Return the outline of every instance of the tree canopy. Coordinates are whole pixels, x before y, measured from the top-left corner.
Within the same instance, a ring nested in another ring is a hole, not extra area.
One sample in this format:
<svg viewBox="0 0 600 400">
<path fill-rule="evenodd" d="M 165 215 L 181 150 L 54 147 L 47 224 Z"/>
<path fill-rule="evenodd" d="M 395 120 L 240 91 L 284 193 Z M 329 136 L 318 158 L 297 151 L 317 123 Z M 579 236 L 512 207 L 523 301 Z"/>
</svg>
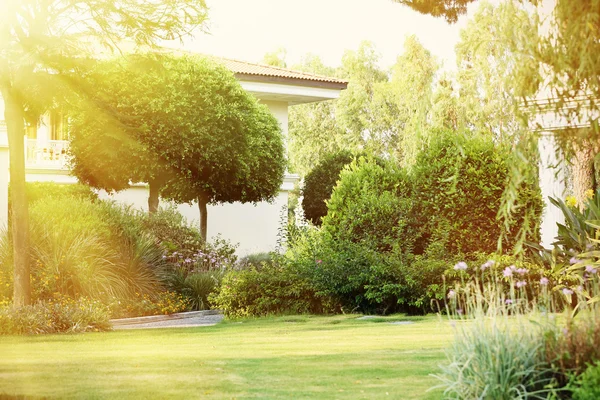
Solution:
<svg viewBox="0 0 600 400">
<path fill-rule="evenodd" d="M 437 17 L 444 17 L 449 23 L 453 23 L 457 21 L 459 16 L 466 13 L 468 5 L 477 0 L 393 0 L 396 2 L 405 5 L 423 14 L 428 14 Z"/>
<path fill-rule="evenodd" d="M 74 72 L 77 63 L 99 45 L 115 48 L 125 39 L 131 40 L 139 45 L 151 45 L 162 39 L 180 39 L 205 22 L 207 14 L 207 8 L 204 0 L 176 0 L 165 2 L 150 2 L 142 0 L 29 0 L 25 1 L 0 1 L 0 93 L 5 104 L 5 117 L 8 134 L 10 158 L 11 201 L 13 205 L 11 226 L 14 252 L 14 305 L 21 305 L 30 303 L 30 270 L 27 256 L 29 244 L 28 206 L 25 188 L 25 168 L 24 151 L 25 117 L 39 98 L 44 98 L 62 78 L 61 71 Z"/>
<path fill-rule="evenodd" d="M 96 93 L 93 98 L 84 97 L 74 119 L 72 134 L 73 171 L 76 176 L 95 187 L 111 190 L 121 190 L 133 182 L 146 182 L 150 184 L 149 208 L 158 205 L 158 195 L 178 203 L 198 201 L 201 212 L 201 232 L 206 240 L 206 205 L 210 203 L 233 202 L 256 202 L 270 199 L 278 193 L 285 167 L 282 136 L 278 122 L 265 106 L 260 104 L 242 88 L 230 71 L 209 59 L 190 56 L 174 56 L 162 54 L 130 55 L 129 57 L 99 64 L 88 78 Z"/>
</svg>

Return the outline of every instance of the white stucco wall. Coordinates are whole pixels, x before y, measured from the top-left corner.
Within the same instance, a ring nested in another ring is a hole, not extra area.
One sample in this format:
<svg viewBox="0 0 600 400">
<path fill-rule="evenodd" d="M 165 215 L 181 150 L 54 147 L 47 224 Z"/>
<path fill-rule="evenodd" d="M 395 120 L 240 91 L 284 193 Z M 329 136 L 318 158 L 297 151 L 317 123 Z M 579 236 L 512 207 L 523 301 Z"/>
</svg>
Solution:
<svg viewBox="0 0 600 400">
<path fill-rule="evenodd" d="M 208 206 L 207 236 L 210 241 L 219 235 L 233 244 L 238 245 L 236 253 L 241 256 L 253 253 L 275 251 L 276 249 L 278 230 L 282 222 L 280 216 L 284 206 L 287 214 L 288 191 L 280 191 L 272 203 L 262 202 L 255 205 L 235 203 Z M 147 211 L 148 190 L 146 186 L 140 185 L 128 189 L 121 192 L 110 195 L 103 191 L 100 192 L 100 198 L 113 200 L 119 203 L 130 205 L 137 209 Z M 188 222 L 195 225 L 199 225 L 199 210 L 196 203 L 192 204 L 183 204 L 175 206 Z M 173 205 L 169 203 L 161 202 L 162 207 Z"/>
<path fill-rule="evenodd" d="M 550 132 L 541 135 L 538 144 L 540 156 L 539 177 L 539 182 L 544 204 L 544 209 L 540 228 L 541 238 L 541 245 L 546 248 L 551 249 L 558 231 L 557 223 L 564 223 L 564 217 L 562 211 L 557 207 L 550 203 L 549 197 L 561 199 L 565 200 L 566 194 L 566 185 L 565 168 L 567 168 L 565 161 L 556 156 L 556 142 L 553 134 Z"/>
</svg>

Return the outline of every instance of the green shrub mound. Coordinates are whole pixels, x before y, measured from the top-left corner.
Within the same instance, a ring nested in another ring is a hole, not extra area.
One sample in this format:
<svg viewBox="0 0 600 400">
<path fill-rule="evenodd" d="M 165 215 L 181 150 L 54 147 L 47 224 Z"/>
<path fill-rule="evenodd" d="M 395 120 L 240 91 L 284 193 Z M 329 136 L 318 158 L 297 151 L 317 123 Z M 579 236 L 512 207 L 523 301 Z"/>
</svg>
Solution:
<svg viewBox="0 0 600 400">
<path fill-rule="evenodd" d="M 27 335 L 40 334 L 75 332 L 102 331 L 110 330 L 111 326 L 109 322 L 109 311 L 107 307 L 98 301 L 85 298 L 74 300 L 67 297 L 58 297 L 50 301 L 40 302 L 33 305 L 18 308 L 8 307 L 0 307 L 0 335 L 27 334 Z"/>
<path fill-rule="evenodd" d="M 321 314 L 333 311 L 327 298 L 319 295 L 301 273 L 288 265 L 282 258 L 279 262 L 265 262 L 258 268 L 253 266 L 239 271 L 230 271 L 224 276 L 219 292 L 211 296 L 210 300 L 216 308 L 223 310 L 226 316 L 234 318 L 240 317 L 273 315 L 278 314 Z"/>
<path fill-rule="evenodd" d="M 400 245 L 402 251 L 410 250 L 411 246 L 410 242 L 412 235 L 410 221 L 412 211 L 411 186 L 408 176 L 403 170 L 390 163 L 379 165 L 375 160 L 362 158 L 353 163 L 340 174 L 340 181 L 333 191 L 332 196 L 328 203 L 328 214 L 323 220 L 322 229 L 325 235 L 329 236 L 339 242 L 348 242 L 359 243 L 372 249 L 383 253 L 388 252 Z"/>
</svg>

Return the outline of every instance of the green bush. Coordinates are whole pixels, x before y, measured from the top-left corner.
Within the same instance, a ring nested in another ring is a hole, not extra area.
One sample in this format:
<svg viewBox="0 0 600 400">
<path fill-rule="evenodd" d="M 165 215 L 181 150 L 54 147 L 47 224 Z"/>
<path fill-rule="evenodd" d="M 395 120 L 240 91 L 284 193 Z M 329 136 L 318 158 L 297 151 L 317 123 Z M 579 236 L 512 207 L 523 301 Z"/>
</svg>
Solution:
<svg viewBox="0 0 600 400">
<path fill-rule="evenodd" d="M 88 186 L 80 183 L 70 184 L 62 184 L 51 182 L 30 182 L 26 184 L 27 197 L 30 205 L 42 199 L 55 198 L 63 198 L 68 197 L 86 200 L 94 201 L 98 200 L 98 195 Z"/>
<path fill-rule="evenodd" d="M 350 164 L 355 157 L 350 151 L 343 151 L 323 158 L 311 171 L 307 173 L 304 179 L 304 187 L 302 191 L 302 208 L 306 219 L 310 221 L 316 226 L 321 226 L 321 220 L 327 213 L 327 206 L 326 202 L 330 199 L 333 189 L 336 185 L 339 179 L 340 173 L 345 166 Z"/>
<path fill-rule="evenodd" d="M 571 385 L 572 391 L 572 400 L 595 400 L 600 399 L 600 364 L 596 363 L 597 364 L 589 366 L 576 382 L 574 385 Z"/>
<path fill-rule="evenodd" d="M 224 276 L 218 293 L 211 296 L 210 300 L 215 308 L 221 309 L 229 317 L 235 317 L 262 316 L 274 314 L 300 314 L 309 313 L 318 314 L 332 311 L 330 303 L 327 298 L 317 294 L 308 281 L 291 266 L 285 263 L 266 263 L 259 269 L 254 267 L 238 271 L 229 271 Z"/>
<path fill-rule="evenodd" d="M 330 236 L 334 241 L 359 243 L 379 252 L 388 252 L 394 250 L 404 252 L 412 249 L 414 234 L 411 219 L 413 204 L 411 197 L 411 185 L 406 172 L 390 163 L 381 165 L 373 160 L 360 158 L 341 173 L 339 183 L 335 188 L 328 203 L 328 213 L 323 219 L 322 228 L 325 234 Z"/>
<path fill-rule="evenodd" d="M 428 147 L 417 156 L 416 162 L 411 172 L 414 188 L 414 206 L 413 215 L 416 219 L 416 225 L 421 227 L 414 253 L 423 254 L 431 243 L 441 242 L 450 254 L 478 252 L 494 252 L 497 248 L 498 240 L 502 232 L 502 221 L 497 219 L 502 196 L 507 184 L 508 172 L 509 148 L 496 144 L 490 139 L 476 137 L 469 138 L 454 132 L 437 132 Z M 509 249 L 513 246 L 518 228 L 524 223 L 525 210 L 533 210 L 535 215 L 534 222 L 538 223 L 541 216 L 542 204 L 539 188 L 536 182 L 530 181 L 519 188 L 520 203 L 525 205 L 519 212 L 507 236 L 511 241 L 504 243 L 504 248 Z M 529 240 L 537 242 L 540 237 L 530 237 Z"/>
<path fill-rule="evenodd" d="M 111 329 L 108 308 L 98 301 L 85 298 L 75 300 L 65 297 L 59 297 L 50 301 L 40 302 L 33 305 L 19 308 L 7 307 L 0 307 L 0 335 L 27 334 L 38 334 L 72 332 L 103 331 Z"/>
<path fill-rule="evenodd" d="M 264 263 L 270 264 L 277 263 L 280 259 L 280 255 L 275 253 L 268 253 L 264 252 L 262 253 L 258 253 L 250 254 L 240 258 L 235 265 L 235 269 L 247 269 L 253 267 L 259 269 Z"/>
<path fill-rule="evenodd" d="M 149 294 L 142 294 L 136 293 L 135 296 L 119 299 L 115 299 L 107 304 L 110 311 L 111 318 L 122 318 L 157 315 L 164 315 L 187 311 L 191 310 L 190 302 L 186 297 L 178 293 L 170 291 L 162 291 Z"/>
</svg>

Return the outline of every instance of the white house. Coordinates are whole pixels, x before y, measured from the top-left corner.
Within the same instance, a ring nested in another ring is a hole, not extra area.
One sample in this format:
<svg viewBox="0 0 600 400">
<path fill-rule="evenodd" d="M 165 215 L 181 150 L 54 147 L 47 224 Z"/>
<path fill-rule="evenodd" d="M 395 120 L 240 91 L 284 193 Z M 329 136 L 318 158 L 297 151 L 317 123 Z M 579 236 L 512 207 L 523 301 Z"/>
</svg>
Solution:
<svg viewBox="0 0 600 400">
<path fill-rule="evenodd" d="M 287 137 L 288 125 L 288 107 L 292 105 L 336 99 L 347 86 L 347 82 L 332 78 L 269 66 L 228 59 L 216 59 L 234 73 L 244 89 L 255 96 L 268 107 L 280 123 L 284 136 Z M 235 244 L 239 243 L 238 254 L 242 255 L 257 252 L 267 252 L 275 249 L 283 215 L 287 215 L 287 206 L 288 196 L 299 176 L 286 173 L 279 194 L 272 203 L 262 202 L 255 205 L 238 203 L 208 206 L 208 238 L 219 235 Z M 67 184 L 75 183 L 77 179 L 70 175 L 67 166 L 68 133 L 67 125 L 59 115 L 48 113 L 42 118 L 37 127 L 28 128 L 25 136 L 26 168 L 27 181 L 50 181 Z M 7 224 L 8 194 L 8 151 L 3 103 L 0 97 L 0 224 Z M 101 197 L 114 199 L 119 202 L 129 204 L 141 209 L 147 209 L 148 188 L 144 185 L 135 185 L 127 190 L 111 195 L 102 192 Z M 197 223 L 199 219 L 198 206 L 184 204 L 177 206 L 181 213 L 192 223 Z"/>
</svg>

